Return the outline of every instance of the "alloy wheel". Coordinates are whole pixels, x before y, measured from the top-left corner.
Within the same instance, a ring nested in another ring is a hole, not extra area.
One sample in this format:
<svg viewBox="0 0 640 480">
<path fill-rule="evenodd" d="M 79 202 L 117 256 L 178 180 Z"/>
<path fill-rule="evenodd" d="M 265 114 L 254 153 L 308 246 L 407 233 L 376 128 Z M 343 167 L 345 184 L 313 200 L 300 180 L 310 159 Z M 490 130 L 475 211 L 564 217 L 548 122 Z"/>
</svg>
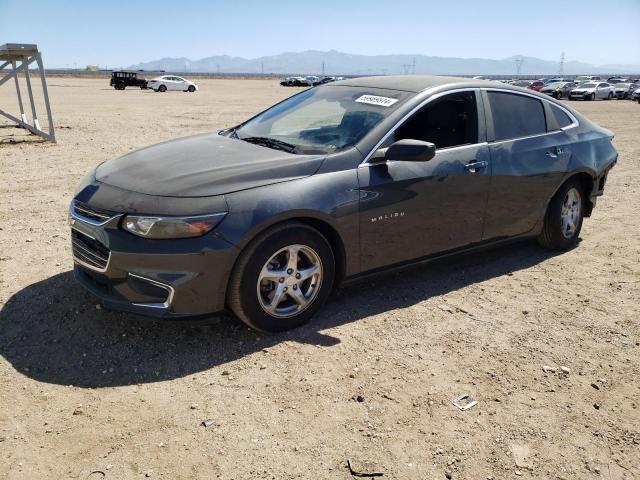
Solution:
<svg viewBox="0 0 640 480">
<path fill-rule="evenodd" d="M 259 275 L 257 285 L 257 294 L 260 306 L 269 315 L 278 318 L 284 318 L 296 315 L 305 310 L 315 299 L 320 289 L 323 278 L 323 269 L 320 257 L 316 251 L 306 245 L 294 244 L 278 250 L 264 265 Z"/>
<path fill-rule="evenodd" d="M 579 191 L 575 188 L 571 188 L 567 192 L 564 200 L 562 204 L 561 215 L 562 229 L 562 233 L 565 238 L 570 239 L 574 236 L 580 220 L 581 210 L 581 196 Z"/>
</svg>

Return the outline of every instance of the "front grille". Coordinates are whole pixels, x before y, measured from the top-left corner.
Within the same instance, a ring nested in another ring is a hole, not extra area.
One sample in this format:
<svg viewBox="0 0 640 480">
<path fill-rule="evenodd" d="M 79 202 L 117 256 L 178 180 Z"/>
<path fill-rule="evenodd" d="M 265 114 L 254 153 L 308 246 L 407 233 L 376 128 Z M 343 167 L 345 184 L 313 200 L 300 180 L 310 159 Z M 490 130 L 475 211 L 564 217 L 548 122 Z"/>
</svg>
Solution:
<svg viewBox="0 0 640 480">
<path fill-rule="evenodd" d="M 79 263 L 95 270 L 102 271 L 106 269 L 110 256 L 110 250 L 101 243 L 90 237 L 81 233 L 76 230 L 72 229 L 71 234 L 73 255 L 75 260 Z"/>
<path fill-rule="evenodd" d="M 79 216 L 92 221 L 100 223 L 104 222 L 115 216 L 115 214 L 104 210 L 94 208 L 76 200 L 73 206 L 74 213 Z"/>
</svg>

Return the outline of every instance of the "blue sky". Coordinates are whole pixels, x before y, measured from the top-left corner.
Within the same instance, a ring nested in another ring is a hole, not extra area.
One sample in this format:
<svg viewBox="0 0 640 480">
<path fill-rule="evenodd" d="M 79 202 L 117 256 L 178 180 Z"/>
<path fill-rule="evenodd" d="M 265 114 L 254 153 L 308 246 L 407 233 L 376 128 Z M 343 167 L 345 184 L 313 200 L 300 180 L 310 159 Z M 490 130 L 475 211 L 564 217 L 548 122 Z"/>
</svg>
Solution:
<svg viewBox="0 0 640 480">
<path fill-rule="evenodd" d="M 49 67 L 83 66 L 90 64 L 112 67 L 169 57 L 186 57 L 193 59 L 225 54 L 250 58 L 292 51 L 336 49 L 345 52 L 371 55 L 399 53 L 500 59 L 514 55 L 524 55 L 556 61 L 565 50 L 567 59 L 597 64 L 640 64 L 640 0 L 529 1 L 465 0 L 430 2 L 426 0 L 390 1 L 331 0 L 259 1 L 148 0 L 144 2 L 133 0 L 0 0 L 0 42 L 38 43 Z M 27 24 L 22 16 L 25 12 L 31 15 Z"/>
</svg>

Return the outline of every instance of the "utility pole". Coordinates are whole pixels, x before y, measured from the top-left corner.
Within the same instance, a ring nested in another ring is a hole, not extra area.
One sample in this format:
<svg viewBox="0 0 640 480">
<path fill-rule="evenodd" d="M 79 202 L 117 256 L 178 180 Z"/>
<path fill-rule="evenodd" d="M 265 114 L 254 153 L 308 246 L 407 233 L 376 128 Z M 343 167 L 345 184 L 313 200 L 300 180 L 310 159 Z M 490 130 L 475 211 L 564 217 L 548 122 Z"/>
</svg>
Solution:
<svg viewBox="0 0 640 480">
<path fill-rule="evenodd" d="M 217 72 L 219 75 L 220 71 L 220 65 L 218 62 L 217 67 Z"/>
<path fill-rule="evenodd" d="M 516 57 L 515 59 L 516 71 L 516 75 L 519 76 L 520 76 L 524 59 L 521 57 Z"/>
<path fill-rule="evenodd" d="M 415 55 L 412 60 L 412 74 L 416 75 L 415 74 L 416 72 L 415 70 L 416 64 L 416 60 Z"/>
<path fill-rule="evenodd" d="M 265 63 L 261 62 L 261 73 L 264 74 L 264 64 Z"/>
<path fill-rule="evenodd" d="M 565 53 L 566 52 L 562 52 L 561 55 L 559 65 L 559 75 L 561 78 L 564 74 Z"/>
<path fill-rule="evenodd" d="M 325 63 L 326 62 L 322 61 L 322 74 L 324 77 L 325 73 Z"/>
</svg>

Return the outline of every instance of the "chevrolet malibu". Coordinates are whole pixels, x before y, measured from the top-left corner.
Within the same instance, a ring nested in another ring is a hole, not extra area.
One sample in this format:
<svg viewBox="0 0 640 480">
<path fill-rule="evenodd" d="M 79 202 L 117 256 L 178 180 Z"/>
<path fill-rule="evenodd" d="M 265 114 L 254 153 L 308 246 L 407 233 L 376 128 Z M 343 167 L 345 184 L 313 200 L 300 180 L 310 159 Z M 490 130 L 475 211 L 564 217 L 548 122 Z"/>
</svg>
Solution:
<svg viewBox="0 0 640 480">
<path fill-rule="evenodd" d="M 340 81 L 300 92 L 237 126 L 143 148 L 97 166 L 80 182 L 69 209 L 75 277 L 108 308 L 167 318 L 210 314 L 228 308 L 251 327 L 270 332 L 295 327 L 311 319 L 334 287 L 384 270 L 533 237 L 546 249 L 567 249 L 576 245 L 584 217 L 589 216 L 603 191 L 608 173 L 617 160 L 611 133 L 549 96 L 490 81 L 445 77 L 387 76 Z"/>
</svg>

